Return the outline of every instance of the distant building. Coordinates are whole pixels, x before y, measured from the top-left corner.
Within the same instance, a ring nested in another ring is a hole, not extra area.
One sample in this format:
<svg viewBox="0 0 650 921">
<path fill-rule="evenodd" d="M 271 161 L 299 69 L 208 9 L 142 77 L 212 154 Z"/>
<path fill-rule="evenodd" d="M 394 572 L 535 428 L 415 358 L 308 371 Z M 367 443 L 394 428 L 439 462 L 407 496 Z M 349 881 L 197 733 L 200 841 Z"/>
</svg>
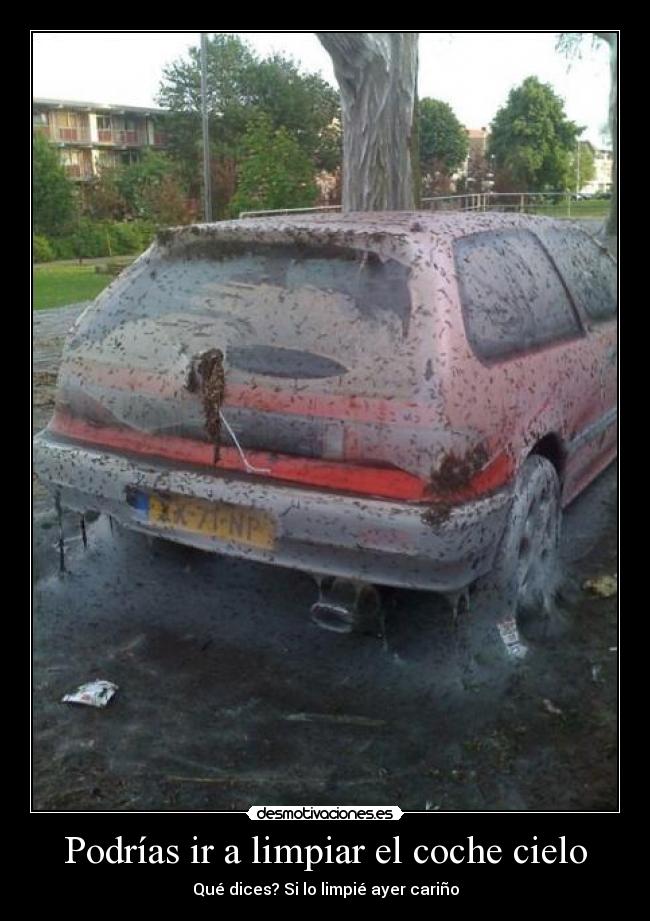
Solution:
<svg viewBox="0 0 650 921">
<path fill-rule="evenodd" d="M 468 155 L 470 159 L 484 159 L 486 155 L 489 132 L 487 128 L 483 127 L 479 129 L 466 128 L 469 145 L 469 150 Z"/>
<path fill-rule="evenodd" d="M 467 157 L 463 167 L 454 174 L 453 178 L 456 188 L 462 186 L 465 191 L 472 192 L 489 191 L 494 185 L 492 167 L 488 159 L 487 153 L 489 138 L 489 131 L 486 127 L 478 129 L 466 129 L 469 145 Z M 590 148 L 594 156 L 595 174 L 594 179 L 582 187 L 579 191 L 585 194 L 595 194 L 603 192 L 611 192 L 612 186 L 612 151 L 604 149 L 597 149 L 589 142 L 582 142 Z"/>
<path fill-rule="evenodd" d="M 596 148 L 588 142 L 585 142 L 591 149 L 594 158 L 595 174 L 593 180 L 585 184 L 579 191 L 584 194 L 595 194 L 612 191 L 612 172 L 613 156 L 611 150 Z"/>
<path fill-rule="evenodd" d="M 341 201 L 341 173 L 338 169 L 332 172 L 321 171 L 316 175 L 315 180 L 319 193 L 317 203 L 318 206 L 329 206 L 340 205 Z"/>
<path fill-rule="evenodd" d="M 467 192 L 478 192 L 490 190 L 494 185 L 493 177 L 487 155 L 489 136 L 489 130 L 484 127 L 477 129 L 465 128 L 468 140 L 468 153 L 464 164 L 452 177 L 455 189 L 461 187 Z"/>
<path fill-rule="evenodd" d="M 85 182 L 96 177 L 103 167 L 111 167 L 134 162 L 140 157 L 143 149 L 164 149 L 168 140 L 163 127 L 165 110 L 149 107 L 124 106 L 38 98 L 33 100 L 33 131 L 45 134 L 52 145 L 58 148 L 61 162 L 69 179 Z"/>
</svg>

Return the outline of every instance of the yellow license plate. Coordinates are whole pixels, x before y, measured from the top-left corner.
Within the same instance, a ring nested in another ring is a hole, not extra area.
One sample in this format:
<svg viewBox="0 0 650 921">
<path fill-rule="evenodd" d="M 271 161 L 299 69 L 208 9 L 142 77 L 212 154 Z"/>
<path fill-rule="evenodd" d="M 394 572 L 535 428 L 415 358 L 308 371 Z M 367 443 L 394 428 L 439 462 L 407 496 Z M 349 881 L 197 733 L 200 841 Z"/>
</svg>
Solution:
<svg viewBox="0 0 650 921">
<path fill-rule="evenodd" d="M 214 502 L 177 496 L 171 497 L 163 497 L 156 495 L 149 495 L 148 510 L 148 521 L 153 524 L 202 534 L 222 540 L 263 549 L 273 549 L 275 541 L 275 522 L 266 512 L 221 502 Z"/>
</svg>

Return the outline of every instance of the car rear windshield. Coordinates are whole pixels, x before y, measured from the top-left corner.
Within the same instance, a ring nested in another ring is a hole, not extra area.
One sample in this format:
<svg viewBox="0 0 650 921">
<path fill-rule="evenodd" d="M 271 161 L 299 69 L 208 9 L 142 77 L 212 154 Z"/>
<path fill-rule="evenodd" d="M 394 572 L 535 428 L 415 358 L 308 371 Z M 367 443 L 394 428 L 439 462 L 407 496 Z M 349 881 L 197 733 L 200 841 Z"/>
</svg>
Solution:
<svg viewBox="0 0 650 921">
<path fill-rule="evenodd" d="M 276 304 L 273 318 L 278 328 L 304 324 L 308 312 L 321 311 L 319 321 L 322 331 L 328 327 L 328 304 L 334 321 L 343 312 L 349 322 L 370 326 L 379 323 L 394 325 L 401 330 L 408 329 L 411 301 L 408 283 L 410 268 L 392 259 L 382 260 L 376 253 L 347 248 L 221 243 L 213 241 L 181 246 L 132 274 L 95 315 L 96 332 L 102 336 L 123 319 L 136 316 L 155 318 L 172 313 L 217 315 L 225 313 L 254 339 L 262 333 L 264 342 L 272 330 L 259 324 L 261 316 L 268 312 L 272 301 Z M 284 345 L 294 345 L 293 338 L 284 336 Z"/>
<path fill-rule="evenodd" d="M 466 333 L 471 346 L 479 358 L 493 361 L 581 334 L 580 325 L 563 283 L 541 245 L 529 231 L 507 231 L 475 233 L 455 241 L 455 257 Z"/>
<path fill-rule="evenodd" d="M 583 231 L 567 228 L 550 227 L 539 231 L 539 235 L 555 262 L 566 283 L 574 301 L 582 307 L 592 320 L 606 320 L 616 316 L 617 308 L 617 266 L 607 252 Z"/>
<path fill-rule="evenodd" d="M 158 243 L 104 291 L 80 320 L 67 347 L 71 351 L 92 346 L 96 360 L 163 371 L 164 367 L 182 367 L 191 357 L 212 348 L 222 350 L 231 380 L 265 376 L 281 381 L 329 379 L 334 390 L 364 396 L 409 394 L 417 371 L 412 359 L 411 266 L 387 255 L 356 246 L 310 245 L 267 244 L 254 240 L 232 244 L 229 240 L 204 239 L 188 230 L 168 245 Z"/>
<path fill-rule="evenodd" d="M 407 349 L 411 309 L 410 268 L 393 258 L 383 258 L 371 251 L 335 246 L 266 245 L 255 241 L 235 244 L 213 240 L 175 241 L 170 248 L 158 245 L 134 267 L 103 293 L 82 321 L 72 345 L 93 341 L 110 355 L 114 349 L 127 348 L 129 360 L 151 365 L 164 361 L 160 350 L 146 330 L 156 329 L 169 345 L 176 341 L 183 354 L 214 347 L 225 350 L 229 368 L 243 375 L 257 374 L 282 379 L 346 379 L 363 373 L 368 395 L 382 389 L 400 393 L 410 388 L 409 365 L 396 357 Z"/>
</svg>

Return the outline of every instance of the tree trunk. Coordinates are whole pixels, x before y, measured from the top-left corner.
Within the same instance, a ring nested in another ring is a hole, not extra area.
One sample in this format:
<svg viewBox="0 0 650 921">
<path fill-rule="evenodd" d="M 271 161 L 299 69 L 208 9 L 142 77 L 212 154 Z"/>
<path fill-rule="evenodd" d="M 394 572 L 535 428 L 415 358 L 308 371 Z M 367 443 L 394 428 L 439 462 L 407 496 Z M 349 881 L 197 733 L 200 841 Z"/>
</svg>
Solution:
<svg viewBox="0 0 650 921">
<path fill-rule="evenodd" d="M 413 123 L 417 65 L 417 33 L 379 32 L 319 32 L 318 38 L 331 56 L 340 91 L 343 122 L 343 211 L 408 210 L 414 207 L 413 182 L 410 148 Z"/>
<path fill-rule="evenodd" d="M 409 148 L 412 174 L 412 180 L 414 204 L 415 208 L 421 208 L 422 188 L 422 177 L 420 161 L 420 132 L 419 128 L 420 122 L 418 88 L 416 75 L 412 128 Z"/>
<path fill-rule="evenodd" d="M 596 36 L 607 43 L 610 49 L 610 84 L 609 107 L 609 121 L 612 143 L 612 191 L 609 214 L 606 227 L 607 236 L 616 236 L 618 232 L 618 208 L 617 204 L 618 192 L 617 174 L 618 168 L 618 76 L 618 63 L 617 59 L 618 43 L 617 33 L 612 32 L 595 32 Z"/>
</svg>

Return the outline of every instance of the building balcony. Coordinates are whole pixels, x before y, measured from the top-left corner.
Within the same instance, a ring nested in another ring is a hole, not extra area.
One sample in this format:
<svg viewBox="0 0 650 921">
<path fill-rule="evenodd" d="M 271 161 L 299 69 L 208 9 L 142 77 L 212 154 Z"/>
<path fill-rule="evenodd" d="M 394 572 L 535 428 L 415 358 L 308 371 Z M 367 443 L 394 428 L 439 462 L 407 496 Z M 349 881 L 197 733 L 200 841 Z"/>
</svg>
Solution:
<svg viewBox="0 0 650 921">
<path fill-rule="evenodd" d="M 69 179 L 81 181 L 87 181 L 93 179 L 93 175 L 92 166 L 89 164 L 65 164 L 64 168 L 66 175 Z"/>
<path fill-rule="evenodd" d="M 42 124 L 33 125 L 33 131 L 44 136 L 53 143 L 64 144 L 89 144 L 101 146 L 128 147 L 136 148 L 149 146 L 149 140 L 146 131 L 141 129 L 132 130 L 98 129 L 95 137 L 91 138 L 89 127 L 61 127 Z M 166 132 L 154 131 L 152 146 L 163 147 L 167 146 L 168 136 Z"/>
<path fill-rule="evenodd" d="M 88 127 L 63 127 L 41 124 L 39 125 L 33 125 L 33 132 L 46 136 L 52 143 L 90 143 L 90 132 Z"/>
<path fill-rule="evenodd" d="M 88 127 L 67 127 L 49 126 L 45 129 L 47 138 L 56 143 L 90 143 L 90 133 Z"/>
<path fill-rule="evenodd" d="M 107 144 L 119 146 L 132 146 L 136 147 L 145 146 L 146 142 L 146 136 L 143 131 L 135 130 L 126 130 L 98 129 L 97 134 L 98 144 Z"/>
</svg>

